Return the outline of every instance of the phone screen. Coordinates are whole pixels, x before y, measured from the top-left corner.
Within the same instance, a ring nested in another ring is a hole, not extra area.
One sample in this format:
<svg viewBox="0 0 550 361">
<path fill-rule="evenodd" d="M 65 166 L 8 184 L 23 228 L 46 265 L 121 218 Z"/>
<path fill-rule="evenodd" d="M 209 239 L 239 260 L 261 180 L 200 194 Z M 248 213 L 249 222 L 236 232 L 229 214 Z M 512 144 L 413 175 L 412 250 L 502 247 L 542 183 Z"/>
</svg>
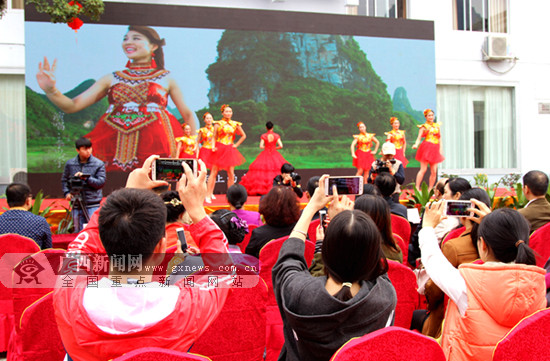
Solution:
<svg viewBox="0 0 550 361">
<path fill-rule="evenodd" d="M 363 189 L 362 176 L 355 177 L 328 177 L 328 187 L 326 190 L 328 195 L 333 195 L 333 185 L 336 185 L 337 191 L 339 195 L 357 195 L 362 194 Z"/>
<path fill-rule="evenodd" d="M 178 182 L 184 172 L 183 170 L 182 161 L 185 161 L 196 174 L 196 159 L 155 159 L 155 180 L 161 180 L 171 182 Z"/>
<path fill-rule="evenodd" d="M 188 246 L 186 242 L 185 231 L 184 233 L 184 228 L 177 228 L 176 231 L 178 238 L 181 244 L 182 251 L 185 252 L 187 251 Z"/>
<path fill-rule="evenodd" d="M 466 217 L 471 215 L 471 213 L 468 209 L 468 208 L 472 208 L 471 202 L 469 201 L 447 201 L 446 204 L 446 215 L 449 216 L 462 217 Z"/>
</svg>

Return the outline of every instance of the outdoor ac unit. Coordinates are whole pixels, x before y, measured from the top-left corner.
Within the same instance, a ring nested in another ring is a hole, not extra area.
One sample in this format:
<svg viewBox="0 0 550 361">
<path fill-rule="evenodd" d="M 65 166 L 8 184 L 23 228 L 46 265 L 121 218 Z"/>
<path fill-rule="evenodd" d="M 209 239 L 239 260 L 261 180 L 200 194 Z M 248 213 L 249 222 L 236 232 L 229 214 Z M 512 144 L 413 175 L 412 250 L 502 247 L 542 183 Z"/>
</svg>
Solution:
<svg viewBox="0 0 550 361">
<path fill-rule="evenodd" d="M 509 47 L 508 40 L 506 36 L 498 35 L 490 35 L 486 38 L 485 55 L 486 60 L 510 59 L 511 57 L 509 51 Z"/>
</svg>

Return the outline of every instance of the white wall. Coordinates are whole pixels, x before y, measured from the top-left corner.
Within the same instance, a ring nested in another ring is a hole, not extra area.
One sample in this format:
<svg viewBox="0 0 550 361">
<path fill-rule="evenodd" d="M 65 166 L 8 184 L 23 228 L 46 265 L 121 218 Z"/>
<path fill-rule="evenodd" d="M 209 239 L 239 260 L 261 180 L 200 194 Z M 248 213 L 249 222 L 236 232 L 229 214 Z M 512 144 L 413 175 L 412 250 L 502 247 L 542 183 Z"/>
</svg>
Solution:
<svg viewBox="0 0 550 361">
<path fill-rule="evenodd" d="M 24 74 L 25 59 L 24 56 L 24 10 L 14 9 L 16 10 L 8 10 L 0 21 L 0 74 Z"/>
</svg>

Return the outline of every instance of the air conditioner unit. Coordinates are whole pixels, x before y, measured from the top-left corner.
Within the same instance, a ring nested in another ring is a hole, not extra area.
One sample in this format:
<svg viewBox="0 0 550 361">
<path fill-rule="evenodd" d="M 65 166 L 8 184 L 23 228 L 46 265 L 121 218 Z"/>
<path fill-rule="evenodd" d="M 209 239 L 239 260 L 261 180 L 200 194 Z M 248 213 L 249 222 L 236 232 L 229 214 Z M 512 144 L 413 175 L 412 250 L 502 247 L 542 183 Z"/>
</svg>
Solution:
<svg viewBox="0 0 550 361">
<path fill-rule="evenodd" d="M 498 35 L 489 35 L 486 39 L 485 46 L 485 50 L 484 54 L 485 60 L 490 60 L 509 59 L 514 58 L 510 55 L 508 39 L 506 36 Z"/>
</svg>

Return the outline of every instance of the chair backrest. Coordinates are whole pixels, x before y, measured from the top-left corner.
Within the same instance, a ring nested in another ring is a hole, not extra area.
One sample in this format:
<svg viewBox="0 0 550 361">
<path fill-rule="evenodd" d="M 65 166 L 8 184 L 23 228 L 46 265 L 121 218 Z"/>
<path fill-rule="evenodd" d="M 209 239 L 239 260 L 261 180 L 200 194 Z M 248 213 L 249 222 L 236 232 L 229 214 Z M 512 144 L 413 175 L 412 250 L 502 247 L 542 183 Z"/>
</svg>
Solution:
<svg viewBox="0 0 550 361">
<path fill-rule="evenodd" d="M 493 361 L 531 360 L 550 360 L 550 337 L 547 336 L 550 334 L 550 308 L 539 311 L 525 318 L 509 331 L 507 335 L 497 343 L 493 355 Z"/>
<path fill-rule="evenodd" d="M 414 272 L 404 265 L 394 261 L 388 260 L 388 275 L 396 291 L 397 298 L 397 302 L 394 325 L 406 328 L 410 328 L 413 312 L 418 302 L 418 296 L 416 278 Z"/>
<path fill-rule="evenodd" d="M 316 243 L 316 230 L 320 223 L 320 219 L 318 219 L 311 221 L 311 222 L 308 229 L 308 234 L 309 240 L 313 242 L 314 243 Z"/>
<path fill-rule="evenodd" d="M 10 359 L 17 360 L 36 360 L 38 354 L 41 361 L 58 361 L 64 358 L 65 352 L 55 319 L 53 304 L 53 293 L 50 292 L 26 308 L 21 317 L 20 322 L 20 329 L 10 341 Z"/>
<path fill-rule="evenodd" d="M 78 235 L 78 233 L 73 233 L 71 234 L 52 234 L 52 247 L 54 248 L 67 249 L 70 242 L 71 243 Z"/>
<path fill-rule="evenodd" d="M 410 241 L 411 232 L 411 228 L 410 224 L 407 219 L 397 215 L 391 213 L 391 218 L 392 232 L 400 236 L 404 242 L 404 248 L 402 248 L 403 258 L 403 263 L 406 264 L 408 257 L 408 248 Z"/>
<path fill-rule="evenodd" d="M 529 241 L 529 245 L 536 253 L 536 266 L 543 267 L 550 256 L 550 223 L 548 223 L 541 227 L 531 234 Z"/>
<path fill-rule="evenodd" d="M 353 338 L 341 347 L 333 356 L 329 361 L 353 361 L 357 360 L 368 361 L 378 361 L 382 360 L 401 361 L 445 361 L 445 357 L 443 351 L 437 342 L 433 339 L 412 331 L 398 327 L 392 326 L 375 331 L 359 338 Z"/>
<path fill-rule="evenodd" d="M 113 361 L 160 361 L 158 360 L 167 361 L 213 361 L 209 358 L 201 355 L 165 349 L 154 347 L 143 347 L 145 348 L 140 348 L 113 359 Z"/>
<path fill-rule="evenodd" d="M 247 277 L 256 277 L 257 281 L 255 287 L 234 287 L 219 315 L 215 320 L 193 345 L 192 351 L 209 357 L 215 361 L 256 361 L 262 359 L 264 354 L 266 338 L 266 320 L 267 286 L 263 279 L 253 272 L 247 271 L 241 268 L 237 271 L 238 276 Z"/>
<path fill-rule="evenodd" d="M 245 236 L 242 242 L 241 241 L 238 245 L 241 250 L 242 253 L 245 253 L 246 248 L 249 243 L 251 235 L 253 230 L 258 227 L 258 225 L 250 224 L 248 226 L 249 231 Z"/>
<path fill-rule="evenodd" d="M 457 238 L 458 237 L 465 231 L 465 227 L 459 227 L 459 228 L 449 231 L 444 237 L 441 243 L 441 246 L 446 242 L 451 239 Z"/>
<path fill-rule="evenodd" d="M 394 233 L 393 234 L 394 239 L 401 250 L 402 251 L 403 263 L 403 264 L 407 264 L 408 248 L 402 238 L 398 234 Z"/>
</svg>

